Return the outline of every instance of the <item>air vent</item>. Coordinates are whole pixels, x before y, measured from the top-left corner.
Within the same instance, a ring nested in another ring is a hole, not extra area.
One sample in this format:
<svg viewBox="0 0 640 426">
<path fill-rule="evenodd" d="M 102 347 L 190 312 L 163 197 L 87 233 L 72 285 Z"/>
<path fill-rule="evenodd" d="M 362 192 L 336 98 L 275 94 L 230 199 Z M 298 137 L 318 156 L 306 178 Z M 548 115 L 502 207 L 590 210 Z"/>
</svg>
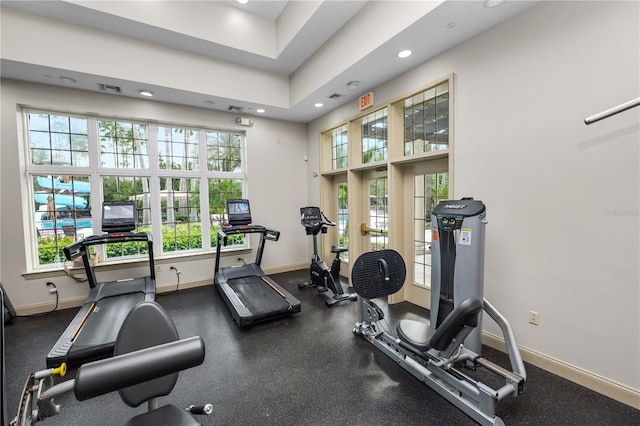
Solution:
<svg viewBox="0 0 640 426">
<path fill-rule="evenodd" d="M 122 93 L 121 87 L 107 84 L 99 83 L 98 82 L 98 87 L 100 91 L 110 93 L 115 93 L 119 94 Z"/>
<path fill-rule="evenodd" d="M 331 99 L 336 99 L 343 96 L 342 94 L 335 93 L 329 96 L 327 97 Z"/>
<path fill-rule="evenodd" d="M 241 112 L 243 109 L 243 107 L 231 105 L 228 107 L 228 111 L 233 112 Z"/>
</svg>

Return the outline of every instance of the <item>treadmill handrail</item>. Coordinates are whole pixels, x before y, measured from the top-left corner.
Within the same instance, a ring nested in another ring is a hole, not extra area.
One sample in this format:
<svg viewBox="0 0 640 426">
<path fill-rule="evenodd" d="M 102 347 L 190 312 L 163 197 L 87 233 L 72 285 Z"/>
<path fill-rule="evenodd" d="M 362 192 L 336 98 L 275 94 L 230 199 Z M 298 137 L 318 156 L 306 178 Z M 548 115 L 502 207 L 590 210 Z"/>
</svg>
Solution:
<svg viewBox="0 0 640 426">
<path fill-rule="evenodd" d="M 259 233 L 263 235 L 265 239 L 275 241 L 279 241 L 280 231 L 275 230 L 259 225 L 237 225 L 235 226 L 231 226 L 218 229 L 218 241 L 222 241 L 222 245 L 227 246 L 227 237 L 232 235 L 252 233 Z"/>
<path fill-rule="evenodd" d="M 142 232 L 135 233 L 129 232 L 124 232 L 120 233 L 110 233 L 99 235 L 94 235 L 78 241 L 63 248 L 66 259 L 70 261 L 82 255 L 83 249 L 90 246 L 113 243 L 134 241 L 151 242 L 152 244 L 152 237 L 148 233 Z"/>
<path fill-rule="evenodd" d="M 262 235 L 257 249 L 255 263 L 256 265 L 260 266 L 264 247 L 266 240 L 275 241 L 279 241 L 280 232 L 260 225 L 250 225 L 238 225 L 225 227 L 218 230 L 217 237 L 217 243 L 215 259 L 214 276 L 214 282 L 219 270 L 220 259 L 222 246 L 226 246 L 228 236 L 232 235 L 252 233 L 258 233 Z"/>
<path fill-rule="evenodd" d="M 63 248 L 66 259 L 70 261 L 78 257 L 82 256 L 88 283 L 91 288 L 95 288 L 97 284 L 93 262 L 90 260 L 89 255 L 88 247 L 95 245 L 135 241 L 147 243 L 150 272 L 150 276 L 155 284 L 155 270 L 153 248 L 153 240 L 151 235 L 145 232 L 118 232 L 116 233 L 107 233 L 99 235 L 94 235 L 83 239 Z"/>
</svg>

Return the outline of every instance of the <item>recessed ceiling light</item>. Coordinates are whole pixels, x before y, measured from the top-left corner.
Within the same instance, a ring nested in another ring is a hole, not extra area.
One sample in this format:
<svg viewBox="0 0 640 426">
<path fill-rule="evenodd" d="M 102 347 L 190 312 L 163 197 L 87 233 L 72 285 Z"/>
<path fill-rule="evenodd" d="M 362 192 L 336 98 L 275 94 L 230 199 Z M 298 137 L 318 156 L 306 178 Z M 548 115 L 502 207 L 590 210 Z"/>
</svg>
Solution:
<svg viewBox="0 0 640 426">
<path fill-rule="evenodd" d="M 352 81 L 347 83 L 347 86 L 349 90 L 355 90 L 359 88 L 361 84 L 359 81 Z"/>
<path fill-rule="evenodd" d="M 400 58 L 404 58 L 409 57 L 412 53 L 412 51 L 410 50 L 402 50 L 396 55 Z"/>
<path fill-rule="evenodd" d="M 59 76 L 59 79 L 66 82 L 75 83 L 77 82 L 77 80 L 67 76 Z"/>
<path fill-rule="evenodd" d="M 504 1 L 505 0 L 487 0 L 485 3 L 485 7 L 490 8 L 496 7 L 501 5 Z"/>
<path fill-rule="evenodd" d="M 265 109 L 256 109 L 256 112 L 259 113 L 265 113 Z"/>
<path fill-rule="evenodd" d="M 148 90 L 140 90 L 139 92 L 142 96 L 151 97 L 154 95 L 153 92 L 152 92 Z"/>
<path fill-rule="evenodd" d="M 323 107 L 323 104 L 321 103 L 317 103 L 313 105 L 318 108 Z"/>
<path fill-rule="evenodd" d="M 236 1 L 240 4 L 247 4 L 248 2 L 248 0 L 238 0 Z"/>
</svg>

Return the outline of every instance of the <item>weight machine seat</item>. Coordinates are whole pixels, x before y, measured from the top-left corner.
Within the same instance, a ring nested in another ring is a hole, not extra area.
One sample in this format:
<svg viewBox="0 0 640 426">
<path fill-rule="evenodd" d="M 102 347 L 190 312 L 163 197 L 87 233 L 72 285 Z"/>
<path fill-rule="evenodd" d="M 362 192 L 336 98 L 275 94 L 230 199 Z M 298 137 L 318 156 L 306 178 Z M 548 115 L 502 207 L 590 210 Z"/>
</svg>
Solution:
<svg viewBox="0 0 640 426">
<path fill-rule="evenodd" d="M 460 345 L 464 339 L 478 324 L 478 320 L 483 308 L 483 304 L 480 299 L 473 297 L 468 297 L 458 304 L 437 329 L 431 338 L 428 337 L 428 326 L 421 322 L 413 320 L 402 320 L 398 323 L 397 332 L 401 340 L 418 349 L 424 352 L 433 348 L 443 351 L 453 345 Z"/>
<path fill-rule="evenodd" d="M 168 314 L 162 307 L 154 302 L 142 302 L 135 306 L 124 322 L 119 332 L 114 351 L 114 357 L 82 365 L 77 371 L 74 388 L 75 397 L 80 401 L 117 390 L 126 404 L 135 407 L 156 397 L 168 395 L 176 383 L 179 371 L 203 364 L 205 353 L 204 343 L 201 337 L 197 336 L 179 340 L 175 326 Z M 190 413 L 172 405 L 165 405 L 132 418 L 127 425 L 134 426 L 165 424 L 175 426 L 200 425 Z"/>
<path fill-rule="evenodd" d="M 174 323 L 165 310 L 156 303 L 143 303 L 137 305 L 126 318 L 118 335 L 114 349 L 114 356 L 178 340 L 178 334 Z M 118 391 L 124 402 L 131 407 L 136 407 L 150 399 L 156 397 L 168 395 L 174 387 L 178 377 L 178 372 L 124 389 Z"/>
<path fill-rule="evenodd" d="M 330 249 L 331 253 L 342 253 L 348 251 L 348 247 L 334 246 L 333 244 Z"/>
</svg>

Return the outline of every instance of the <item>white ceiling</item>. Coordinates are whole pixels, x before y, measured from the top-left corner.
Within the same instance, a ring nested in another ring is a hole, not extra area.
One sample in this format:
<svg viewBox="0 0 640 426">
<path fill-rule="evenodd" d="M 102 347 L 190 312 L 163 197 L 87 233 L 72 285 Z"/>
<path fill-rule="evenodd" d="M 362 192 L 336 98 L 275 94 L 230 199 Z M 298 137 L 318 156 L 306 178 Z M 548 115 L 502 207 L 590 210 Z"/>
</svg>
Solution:
<svg viewBox="0 0 640 426">
<path fill-rule="evenodd" d="M 169 84 L 150 84 L 143 71 L 126 79 L 109 70 L 89 72 L 70 62 L 61 65 L 59 60 L 34 59 L 5 52 L 15 52 L 8 43 L 21 43 L 2 30 L 0 77 L 94 91 L 98 91 L 98 82 L 122 87 L 122 96 L 140 97 L 139 89 L 144 87 L 154 92 L 152 100 L 212 109 L 227 110 L 233 105 L 241 109 L 243 115 L 257 115 L 256 108 L 266 109 L 264 116 L 299 122 L 308 122 L 349 101 L 484 30 L 532 6 L 536 1 L 510 0 L 490 9 L 484 1 L 372 1 L 362 0 L 340 1 L 250 1 L 244 6 L 233 0 L 213 1 L 20 1 L 2 0 L 2 29 L 14 13 L 43 17 L 75 27 L 88 27 L 105 40 L 116 37 L 145 42 L 154 48 L 185 52 L 217 64 L 237 64 L 236 69 L 257 76 L 283 80 L 288 93 L 282 99 L 269 101 L 260 90 L 247 91 L 238 85 L 235 93 L 212 88 L 210 82 L 180 81 L 179 77 Z M 217 83 L 223 87 L 235 79 L 233 67 L 226 67 L 229 71 L 216 74 Z M 397 52 L 406 48 L 412 49 L 413 55 L 405 59 L 397 59 Z M 347 90 L 347 83 L 355 80 L 361 83 L 357 90 Z M 32 34 L 46 41 L 49 34 L 38 34 L 37 27 Z M 325 104 L 321 109 L 313 106 L 318 102 Z M 60 76 L 68 77 L 76 81 L 62 80 Z M 342 95 L 335 99 L 328 97 L 334 94 Z"/>
</svg>

